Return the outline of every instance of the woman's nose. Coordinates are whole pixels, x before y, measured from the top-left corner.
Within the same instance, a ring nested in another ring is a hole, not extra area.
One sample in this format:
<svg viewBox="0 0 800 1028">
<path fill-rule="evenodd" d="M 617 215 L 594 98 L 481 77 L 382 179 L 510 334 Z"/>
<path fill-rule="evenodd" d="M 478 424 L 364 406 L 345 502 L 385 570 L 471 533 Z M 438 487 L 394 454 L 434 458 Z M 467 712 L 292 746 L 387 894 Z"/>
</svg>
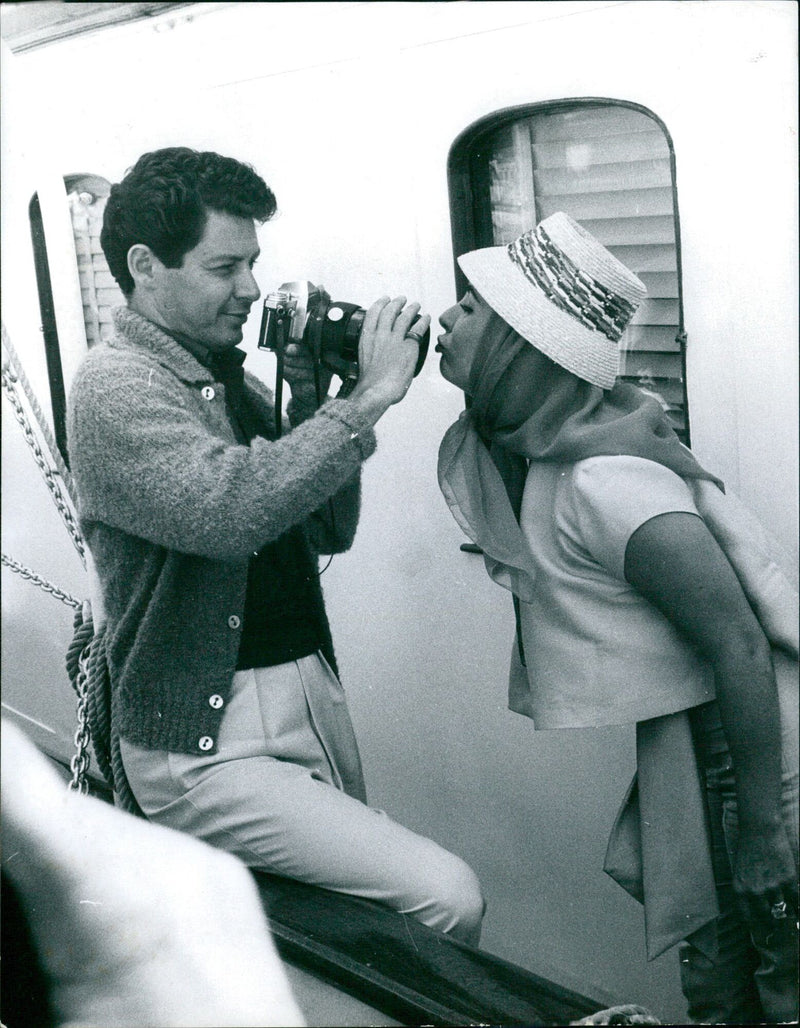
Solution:
<svg viewBox="0 0 800 1028">
<path fill-rule="evenodd" d="M 439 320 L 440 324 L 446 331 L 450 331 L 452 326 L 456 310 L 457 310 L 457 305 L 453 305 L 440 315 Z"/>
</svg>

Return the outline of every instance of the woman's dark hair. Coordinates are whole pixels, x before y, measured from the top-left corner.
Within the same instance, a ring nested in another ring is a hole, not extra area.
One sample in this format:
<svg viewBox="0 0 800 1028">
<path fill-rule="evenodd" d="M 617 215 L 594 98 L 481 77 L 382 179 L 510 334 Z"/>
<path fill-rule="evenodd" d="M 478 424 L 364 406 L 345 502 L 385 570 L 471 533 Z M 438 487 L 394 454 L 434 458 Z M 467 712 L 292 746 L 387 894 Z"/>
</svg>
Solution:
<svg viewBox="0 0 800 1028">
<path fill-rule="evenodd" d="M 199 152 L 183 147 L 170 147 L 144 154 L 126 174 L 122 181 L 112 186 L 105 209 L 100 242 L 111 272 L 125 295 L 130 296 L 135 286 L 127 265 L 128 250 L 137 243 L 147 245 L 168 268 L 181 266 L 185 254 L 199 243 L 204 231 L 209 209 L 263 223 L 275 214 L 276 202 L 273 192 L 249 165 L 213 152 Z"/>
</svg>

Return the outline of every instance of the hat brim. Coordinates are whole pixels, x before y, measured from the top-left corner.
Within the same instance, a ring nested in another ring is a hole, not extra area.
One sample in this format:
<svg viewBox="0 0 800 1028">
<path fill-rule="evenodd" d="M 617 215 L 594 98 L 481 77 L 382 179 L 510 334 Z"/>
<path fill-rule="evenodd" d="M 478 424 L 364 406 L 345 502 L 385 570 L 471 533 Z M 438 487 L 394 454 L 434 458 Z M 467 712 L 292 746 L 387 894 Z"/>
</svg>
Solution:
<svg viewBox="0 0 800 1028">
<path fill-rule="evenodd" d="M 534 284 L 512 260 L 505 245 L 480 249 L 461 255 L 457 261 L 469 281 L 489 306 L 521 336 L 552 360 L 578 377 L 604 389 L 612 389 L 619 371 L 619 345 L 560 309 Z"/>
</svg>

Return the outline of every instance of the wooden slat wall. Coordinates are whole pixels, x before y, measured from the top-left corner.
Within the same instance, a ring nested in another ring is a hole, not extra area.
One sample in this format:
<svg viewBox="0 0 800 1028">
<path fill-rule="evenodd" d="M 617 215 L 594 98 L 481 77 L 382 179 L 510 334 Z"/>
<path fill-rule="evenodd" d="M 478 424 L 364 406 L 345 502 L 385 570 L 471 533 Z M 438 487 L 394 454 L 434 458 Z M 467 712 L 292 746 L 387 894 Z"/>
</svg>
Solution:
<svg viewBox="0 0 800 1028">
<path fill-rule="evenodd" d="M 577 220 L 643 281 L 649 292 L 622 340 L 622 377 L 653 393 L 661 402 L 679 433 L 685 434 L 686 420 L 679 327 L 678 268 L 674 226 L 673 187 L 668 143 L 660 126 L 644 113 L 623 105 L 584 105 L 537 114 L 500 127 L 481 145 L 487 158 L 493 244 L 505 244 L 555 211 L 563 210 Z M 530 150 L 521 151 L 519 140 L 523 130 L 530 139 Z"/>
<path fill-rule="evenodd" d="M 68 199 L 72 222 L 82 299 L 87 342 L 90 348 L 99 342 L 108 340 L 113 332 L 112 319 L 113 308 L 124 304 L 124 297 L 108 268 L 100 243 L 103 215 L 108 192 L 108 183 L 93 176 L 87 176 L 86 181 L 70 184 Z"/>
</svg>

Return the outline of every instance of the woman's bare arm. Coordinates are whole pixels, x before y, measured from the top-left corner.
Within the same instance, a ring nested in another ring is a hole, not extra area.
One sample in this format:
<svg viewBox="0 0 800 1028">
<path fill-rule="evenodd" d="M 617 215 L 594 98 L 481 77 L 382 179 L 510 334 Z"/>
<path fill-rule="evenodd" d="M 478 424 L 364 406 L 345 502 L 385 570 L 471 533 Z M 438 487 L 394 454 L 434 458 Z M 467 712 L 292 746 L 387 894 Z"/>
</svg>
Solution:
<svg viewBox="0 0 800 1028">
<path fill-rule="evenodd" d="M 751 917 L 764 918 L 775 901 L 784 900 L 793 908 L 796 904 L 797 878 L 789 843 L 781 818 L 781 736 L 778 697 L 769 644 L 741 588 L 735 572 L 701 518 L 689 513 L 677 512 L 656 516 L 635 530 L 627 545 L 624 572 L 628 582 L 658 608 L 708 660 L 713 668 L 722 722 L 734 762 L 739 814 L 739 841 L 733 882 Z"/>
</svg>

